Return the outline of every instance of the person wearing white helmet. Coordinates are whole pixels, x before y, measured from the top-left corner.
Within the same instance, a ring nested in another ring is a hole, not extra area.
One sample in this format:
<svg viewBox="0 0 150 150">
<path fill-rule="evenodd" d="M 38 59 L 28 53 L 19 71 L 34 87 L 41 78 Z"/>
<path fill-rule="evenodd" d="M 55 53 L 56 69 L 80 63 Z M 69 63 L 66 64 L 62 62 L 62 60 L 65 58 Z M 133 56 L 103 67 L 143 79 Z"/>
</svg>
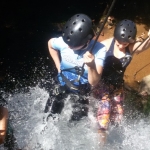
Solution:
<svg viewBox="0 0 150 150">
<path fill-rule="evenodd" d="M 108 129 L 109 124 L 112 123 L 118 124 L 122 120 L 123 112 L 123 108 L 122 106 L 124 98 L 123 82 L 124 84 L 123 78 L 124 72 L 126 68 L 129 64 L 132 58 L 132 53 L 142 51 L 148 49 L 150 46 L 150 40 L 149 36 L 141 45 L 141 42 L 138 42 L 134 39 L 136 39 L 137 30 L 136 25 L 133 21 L 125 19 L 124 19 L 117 24 L 114 31 L 114 37 L 105 40 L 100 43 L 104 44 L 106 46 L 107 50 L 104 66 L 104 68 L 101 81 L 98 87 L 100 88 L 95 88 L 93 91 L 94 96 L 100 99 L 99 104 L 97 116 L 97 118 L 99 129 L 104 131 Z M 148 35 L 150 35 L 150 31 L 149 30 Z"/>
</svg>

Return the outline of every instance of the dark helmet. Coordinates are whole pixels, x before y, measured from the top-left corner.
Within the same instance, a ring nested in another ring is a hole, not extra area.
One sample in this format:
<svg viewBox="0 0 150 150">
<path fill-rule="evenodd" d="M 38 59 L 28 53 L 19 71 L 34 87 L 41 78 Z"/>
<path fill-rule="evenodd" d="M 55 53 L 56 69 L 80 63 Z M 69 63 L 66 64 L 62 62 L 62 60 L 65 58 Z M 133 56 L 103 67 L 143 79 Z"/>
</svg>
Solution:
<svg viewBox="0 0 150 150">
<path fill-rule="evenodd" d="M 135 23 L 133 21 L 125 19 L 125 20 L 120 21 L 117 25 L 114 31 L 114 35 L 115 39 L 121 42 L 133 43 L 135 40 L 136 35 L 137 33 L 137 29 Z"/>
<path fill-rule="evenodd" d="M 92 21 L 87 15 L 83 14 L 77 14 L 73 16 L 67 21 L 67 22 L 64 27 L 63 30 L 62 36 L 65 43 L 69 45 L 71 47 L 76 47 L 84 45 L 90 40 L 93 38 L 94 34 L 94 32 L 92 28 Z"/>
</svg>

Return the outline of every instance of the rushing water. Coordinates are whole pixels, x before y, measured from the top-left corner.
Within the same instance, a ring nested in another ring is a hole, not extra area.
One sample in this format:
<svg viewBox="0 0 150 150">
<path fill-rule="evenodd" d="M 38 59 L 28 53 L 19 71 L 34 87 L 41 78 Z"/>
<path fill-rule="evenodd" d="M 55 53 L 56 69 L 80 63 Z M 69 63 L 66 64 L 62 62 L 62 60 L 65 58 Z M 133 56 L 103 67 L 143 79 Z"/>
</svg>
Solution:
<svg viewBox="0 0 150 150">
<path fill-rule="evenodd" d="M 17 83 L 15 88 L 11 91 L 3 91 L 3 96 L 8 102 L 8 108 L 10 116 L 10 122 L 13 129 L 15 138 L 16 138 L 18 147 L 24 150 L 97 150 L 101 149 L 106 150 L 149 150 L 150 145 L 149 141 L 150 137 L 150 121 L 149 117 L 145 118 L 141 117 L 139 114 L 132 111 L 132 106 L 128 107 L 127 105 L 126 113 L 129 114 L 125 116 L 122 124 L 118 127 L 111 126 L 107 134 L 107 141 L 106 145 L 102 147 L 99 135 L 97 131 L 97 126 L 95 116 L 98 103 L 94 98 L 90 97 L 88 98 L 90 99 L 88 115 L 84 117 L 78 121 L 70 121 L 72 113 L 72 107 L 73 103 L 71 100 L 73 95 L 69 94 L 66 98 L 63 99 L 65 104 L 61 114 L 56 114 L 52 117 L 46 118 L 50 114 L 44 112 L 45 105 L 49 95 L 48 90 L 54 87 L 53 83 L 52 72 L 50 74 L 48 67 L 43 63 L 43 59 L 38 59 L 42 61 L 37 63 L 39 64 L 32 68 L 33 74 L 30 72 L 33 76 L 29 81 L 25 80 L 23 83 L 18 81 L 17 78 L 9 77 L 9 81 L 10 80 Z M 26 82 L 30 82 L 23 87 L 19 85 L 21 85 Z M 38 78 L 35 77 L 40 74 L 44 74 Z"/>
<path fill-rule="evenodd" d="M 37 87 L 31 88 L 29 92 L 25 94 L 21 93 L 14 94 L 9 96 L 9 110 L 11 113 L 11 117 L 10 117 L 13 127 L 15 131 L 15 137 L 17 140 L 19 147 L 25 150 L 36 149 L 34 150 L 41 149 L 47 150 L 51 149 L 55 150 L 64 149 L 87 149 L 87 147 L 90 149 L 98 149 L 98 142 L 97 133 L 93 126 L 94 122 L 93 118 L 86 117 L 79 121 L 69 122 L 72 111 L 71 103 L 69 100 L 69 95 L 65 100 L 65 106 L 61 114 L 62 115 L 55 115 L 55 118 L 49 117 L 48 121 L 46 121 L 48 113 L 43 113 L 44 108 L 48 97 L 48 93 L 44 90 L 36 86 Z"/>
<path fill-rule="evenodd" d="M 44 0 L 43 4 L 39 3 L 40 8 L 35 6 L 35 3 L 31 3 L 31 7 L 26 7 L 27 3 L 21 3 L 17 6 L 14 2 L 1 5 L 4 9 L 8 7 L 6 13 L 1 20 L 5 27 L 2 28 L 4 33 L 3 35 L 1 52 L 3 50 L 5 59 L 8 57 L 5 64 L 6 64 L 8 73 L 6 78 L 7 86 L 3 85 L 0 85 L 3 96 L 8 102 L 8 107 L 10 118 L 10 122 L 13 129 L 15 138 L 16 138 L 18 147 L 24 150 L 101 150 L 99 149 L 108 150 L 150 150 L 150 145 L 149 141 L 150 137 L 150 121 L 149 117 L 145 118 L 140 117 L 133 117 L 132 111 L 127 111 L 127 115 L 121 125 L 118 127 L 111 126 L 109 130 L 106 144 L 102 149 L 99 139 L 99 135 L 96 129 L 97 125 L 96 124 L 95 114 L 98 103 L 95 99 L 90 98 L 89 111 L 87 116 L 78 121 L 69 121 L 72 114 L 72 106 L 71 95 L 64 99 L 65 104 L 61 114 L 53 117 L 49 117 L 48 122 L 47 119 L 48 113 L 43 113 L 48 96 L 48 90 L 53 87 L 53 79 L 50 77 L 53 76 L 53 70 L 44 63 L 42 58 L 37 57 L 37 53 L 45 50 L 47 53 L 47 42 L 50 37 L 50 32 L 54 32 L 49 22 L 51 20 L 57 20 L 57 18 L 61 18 L 61 20 L 67 19 L 73 13 L 83 12 L 88 14 L 91 13 L 92 18 L 100 19 L 100 9 L 102 13 L 103 11 L 105 3 L 102 5 L 98 0 L 98 4 L 93 1 L 93 9 L 91 3 L 88 3 L 89 8 L 84 2 L 82 4 L 75 1 L 76 5 L 66 4 L 72 1 L 65 3 L 61 1 L 64 5 L 57 5 L 57 10 L 50 8 L 51 4 L 47 3 Z M 144 9 L 148 2 L 145 2 L 145 5 L 138 5 L 140 2 L 134 3 L 126 1 L 125 2 L 119 1 L 118 6 L 116 3 L 116 16 L 121 16 L 121 18 L 132 18 L 131 15 L 139 17 L 141 23 L 141 13 L 144 14 L 143 21 L 147 22 L 150 18 L 146 15 L 149 9 Z M 131 13 L 126 11 L 125 6 L 128 6 L 126 8 L 134 8 Z M 141 6 L 141 11 L 135 7 L 137 6 Z M 0 150 L 2 150 L 4 146 L 0 146 Z M 61 10 L 66 10 L 66 14 Z M 139 116 L 138 112 L 135 116 Z M 122 12 L 124 13 L 118 13 L 118 11 Z M 133 109 L 130 107 L 126 109 Z M 15 6 L 15 10 L 12 6 Z M 50 62 L 48 65 L 52 65 Z M 25 12 L 24 10 L 29 10 Z"/>
<path fill-rule="evenodd" d="M 10 119 L 12 124 L 17 142 L 20 148 L 24 150 L 96 150 L 100 149 L 99 136 L 96 130 L 96 124 L 94 115 L 93 110 L 93 104 L 91 104 L 89 111 L 88 117 L 85 117 L 79 121 L 70 122 L 70 118 L 72 110 L 70 98 L 70 94 L 65 100 L 65 106 L 61 114 L 57 115 L 53 118 L 49 117 L 48 121 L 46 121 L 48 114 L 43 112 L 47 98 L 48 98 L 48 93 L 43 89 L 38 87 L 38 85 L 32 88 L 26 93 L 17 93 L 13 95 L 8 95 L 9 106 L 9 110 L 11 113 Z M 108 133 L 107 144 L 102 148 L 105 150 L 149 150 L 150 144 L 149 145 L 150 133 L 150 124 L 149 117 L 144 119 L 125 119 L 123 123 L 122 123 L 120 127 L 111 127 Z"/>
</svg>

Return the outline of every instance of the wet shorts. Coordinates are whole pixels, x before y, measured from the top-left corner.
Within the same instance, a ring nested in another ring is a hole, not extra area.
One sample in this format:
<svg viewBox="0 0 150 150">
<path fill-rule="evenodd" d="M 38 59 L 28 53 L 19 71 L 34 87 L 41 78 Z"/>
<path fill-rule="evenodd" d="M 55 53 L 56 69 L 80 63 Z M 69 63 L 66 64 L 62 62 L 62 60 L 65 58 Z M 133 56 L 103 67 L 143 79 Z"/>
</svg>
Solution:
<svg viewBox="0 0 150 150">
<path fill-rule="evenodd" d="M 97 90 L 93 90 L 93 96 L 94 96 L 98 99 L 99 99 L 98 109 L 97 116 L 97 120 L 99 128 L 100 129 L 107 130 L 110 122 L 113 123 L 119 123 L 121 121 L 123 113 L 123 108 L 122 106 L 124 98 L 124 93 L 122 89 L 115 89 L 114 91 L 113 87 L 105 85 L 106 84 L 101 83 L 98 87 L 94 88 Z"/>
</svg>

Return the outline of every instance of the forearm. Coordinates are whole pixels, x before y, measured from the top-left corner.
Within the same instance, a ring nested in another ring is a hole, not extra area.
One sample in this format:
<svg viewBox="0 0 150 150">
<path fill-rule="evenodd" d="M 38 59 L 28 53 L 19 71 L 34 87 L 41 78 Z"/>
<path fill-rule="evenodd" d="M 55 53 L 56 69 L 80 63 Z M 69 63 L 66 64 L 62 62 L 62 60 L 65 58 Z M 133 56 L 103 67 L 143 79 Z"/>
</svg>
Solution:
<svg viewBox="0 0 150 150">
<path fill-rule="evenodd" d="M 94 86 L 100 81 L 101 77 L 101 71 L 99 72 L 98 73 L 97 68 L 95 64 L 91 67 L 88 67 L 88 80 L 91 86 Z"/>
<path fill-rule="evenodd" d="M 149 48 L 150 48 L 150 38 L 149 36 L 141 46 L 141 51 L 143 51 Z"/>
<path fill-rule="evenodd" d="M 150 48 L 150 37 L 147 38 L 142 44 L 141 44 L 141 42 L 138 42 L 134 44 L 134 46 L 133 46 L 133 52 L 137 48 L 137 50 L 136 50 L 137 52 L 141 52 L 148 49 L 148 48 Z M 141 45 L 140 44 L 141 44 Z M 140 46 L 139 45 L 140 45 Z M 138 47 L 138 48 L 137 47 Z"/>
<path fill-rule="evenodd" d="M 51 49 L 50 54 L 53 60 L 58 71 L 59 73 L 60 71 L 60 62 L 59 55 L 57 51 Z"/>
<path fill-rule="evenodd" d="M 56 50 L 52 48 L 50 41 L 48 43 L 49 52 L 53 60 L 58 71 L 59 73 L 60 71 L 60 63 L 59 52 Z"/>
</svg>

